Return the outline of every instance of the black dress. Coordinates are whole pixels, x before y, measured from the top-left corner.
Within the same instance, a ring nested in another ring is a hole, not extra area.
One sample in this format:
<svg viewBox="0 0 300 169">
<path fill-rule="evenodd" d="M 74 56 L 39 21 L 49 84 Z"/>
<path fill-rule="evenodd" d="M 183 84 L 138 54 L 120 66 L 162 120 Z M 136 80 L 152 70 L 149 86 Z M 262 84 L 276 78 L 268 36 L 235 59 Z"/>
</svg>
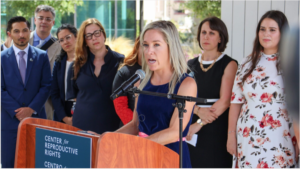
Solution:
<svg viewBox="0 0 300 169">
<path fill-rule="evenodd" d="M 223 114 L 218 117 L 215 121 L 202 127 L 196 134 L 198 135 L 196 147 L 188 144 L 189 148 L 192 166 L 194 168 L 232 168 L 232 157 L 227 151 L 226 145 L 227 141 L 228 119 L 229 108 Z M 212 99 L 216 99 L 220 98 L 220 90 L 222 78 L 224 71 L 226 67 L 230 62 L 235 60 L 230 57 L 226 55 L 221 55 L 212 67 L 212 68 L 205 72 L 200 68 L 199 58 L 197 57 L 188 61 L 188 65 L 194 73 L 194 75 L 197 85 L 198 93 L 198 97 L 203 98 Z M 192 123 L 195 123 L 199 118 L 197 115 L 193 115 Z M 203 67 L 206 68 L 211 65 L 210 63 L 206 64 L 203 61 Z M 210 103 L 211 106 L 214 103 Z"/>
<path fill-rule="evenodd" d="M 77 127 L 83 130 L 90 130 L 96 132 L 100 134 L 107 131 L 114 131 L 119 128 L 120 120 L 114 109 L 113 101 L 110 98 L 111 93 L 112 89 L 112 85 L 115 75 L 117 72 L 120 62 L 123 62 L 124 56 L 118 53 L 113 51 L 107 46 L 106 47 L 108 51 L 104 58 L 105 64 L 102 66 L 101 71 L 97 78 L 94 73 L 95 67 L 93 63 L 95 56 L 88 50 L 88 58 L 86 63 L 81 67 L 76 80 L 73 79 L 74 75 L 73 65 L 72 63 L 68 72 L 68 79 L 72 82 L 68 82 L 67 99 L 71 99 L 76 98 L 76 103 L 75 110 L 73 116 L 73 126 Z"/>
</svg>

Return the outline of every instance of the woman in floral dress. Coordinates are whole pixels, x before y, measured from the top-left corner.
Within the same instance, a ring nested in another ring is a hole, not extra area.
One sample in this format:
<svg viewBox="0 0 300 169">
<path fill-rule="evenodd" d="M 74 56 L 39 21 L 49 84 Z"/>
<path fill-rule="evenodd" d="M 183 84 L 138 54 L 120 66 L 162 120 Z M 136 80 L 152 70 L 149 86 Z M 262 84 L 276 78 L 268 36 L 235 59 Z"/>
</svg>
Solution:
<svg viewBox="0 0 300 169">
<path fill-rule="evenodd" d="M 282 168 L 297 167 L 298 153 L 298 148 L 292 125 L 292 120 L 289 116 L 286 107 L 284 95 L 284 87 L 280 67 L 280 55 L 278 48 L 281 37 L 281 32 L 284 26 L 289 24 L 283 12 L 278 11 L 269 11 L 263 15 L 258 24 L 252 54 L 244 59 L 237 72 L 233 88 L 229 116 L 229 121 L 227 147 L 228 152 L 235 156 L 232 164 L 242 168 L 267 168 L 271 167 L 278 168 Z"/>
</svg>

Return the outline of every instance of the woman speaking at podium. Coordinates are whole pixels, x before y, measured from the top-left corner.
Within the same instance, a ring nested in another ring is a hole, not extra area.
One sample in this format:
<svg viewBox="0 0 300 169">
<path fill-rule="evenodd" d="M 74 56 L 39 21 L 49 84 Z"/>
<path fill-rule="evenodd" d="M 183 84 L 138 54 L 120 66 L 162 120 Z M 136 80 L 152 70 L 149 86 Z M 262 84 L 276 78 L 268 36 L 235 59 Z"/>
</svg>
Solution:
<svg viewBox="0 0 300 169">
<path fill-rule="evenodd" d="M 196 83 L 193 78 L 189 77 L 186 73 L 188 67 L 181 47 L 177 30 L 173 23 L 166 21 L 156 21 L 147 25 L 141 35 L 140 41 L 143 48 L 143 53 L 142 66 L 146 73 L 145 79 L 141 83 L 139 88 L 146 91 L 161 93 L 170 93 L 187 96 L 196 97 L 197 89 Z M 178 109 L 171 105 L 177 101 L 166 99 L 168 98 L 140 94 L 136 101 L 137 105 L 133 115 L 133 120 L 118 130 L 116 132 L 142 136 L 153 141 L 161 144 L 179 153 L 179 120 Z M 194 102 L 186 102 L 186 113 L 184 113 L 183 122 L 183 137 L 185 137 L 189 129 Z M 183 142 L 183 167 L 191 167 L 188 148 L 186 142 Z"/>
</svg>

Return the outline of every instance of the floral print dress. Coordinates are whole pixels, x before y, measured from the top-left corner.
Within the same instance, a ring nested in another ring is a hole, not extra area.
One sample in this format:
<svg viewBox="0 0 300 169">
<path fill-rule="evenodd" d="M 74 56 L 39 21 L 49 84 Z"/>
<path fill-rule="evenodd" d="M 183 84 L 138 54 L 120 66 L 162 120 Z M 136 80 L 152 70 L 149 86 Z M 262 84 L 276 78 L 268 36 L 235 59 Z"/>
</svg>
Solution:
<svg viewBox="0 0 300 169">
<path fill-rule="evenodd" d="M 238 167 L 243 168 L 281 168 L 296 167 L 294 144 L 297 142 L 293 132 L 292 121 L 287 112 L 284 94 L 284 87 L 281 73 L 278 73 L 276 66 L 277 60 L 277 55 L 267 55 L 261 52 L 261 56 L 256 67 L 248 78 L 242 84 L 242 78 L 250 68 L 251 62 L 247 62 L 250 57 L 246 57 L 242 63 L 238 68 L 232 92 L 231 103 L 243 104 L 238 118 L 236 131 L 238 158 L 234 158 L 233 164 L 236 164 L 236 160 L 238 160 Z"/>
</svg>

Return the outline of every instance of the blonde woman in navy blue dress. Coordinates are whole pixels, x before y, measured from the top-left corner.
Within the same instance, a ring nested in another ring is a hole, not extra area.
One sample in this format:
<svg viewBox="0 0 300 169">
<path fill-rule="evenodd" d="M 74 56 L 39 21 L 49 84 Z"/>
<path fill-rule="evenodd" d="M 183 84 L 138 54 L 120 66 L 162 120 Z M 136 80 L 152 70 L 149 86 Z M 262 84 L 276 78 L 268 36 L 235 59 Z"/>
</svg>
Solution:
<svg viewBox="0 0 300 169">
<path fill-rule="evenodd" d="M 143 68 L 146 72 L 146 76 L 139 86 L 141 90 L 162 93 L 172 93 L 180 95 L 196 97 L 197 89 L 196 83 L 193 78 L 189 77 L 186 73 L 188 68 L 180 42 L 177 30 L 173 23 L 169 21 L 156 21 L 147 25 L 141 35 L 140 41 L 143 47 Z M 171 105 L 176 101 L 161 97 L 157 97 L 140 94 L 136 100 L 137 104 L 133 117 L 133 120 L 116 132 L 118 132 L 141 136 L 158 143 L 164 145 L 169 148 L 178 153 L 179 151 L 179 123 L 178 110 Z M 183 137 L 186 136 L 189 128 L 194 102 L 186 102 L 186 113 L 184 113 L 183 122 Z M 187 143 L 183 140 L 183 167 L 191 167 Z"/>
</svg>

